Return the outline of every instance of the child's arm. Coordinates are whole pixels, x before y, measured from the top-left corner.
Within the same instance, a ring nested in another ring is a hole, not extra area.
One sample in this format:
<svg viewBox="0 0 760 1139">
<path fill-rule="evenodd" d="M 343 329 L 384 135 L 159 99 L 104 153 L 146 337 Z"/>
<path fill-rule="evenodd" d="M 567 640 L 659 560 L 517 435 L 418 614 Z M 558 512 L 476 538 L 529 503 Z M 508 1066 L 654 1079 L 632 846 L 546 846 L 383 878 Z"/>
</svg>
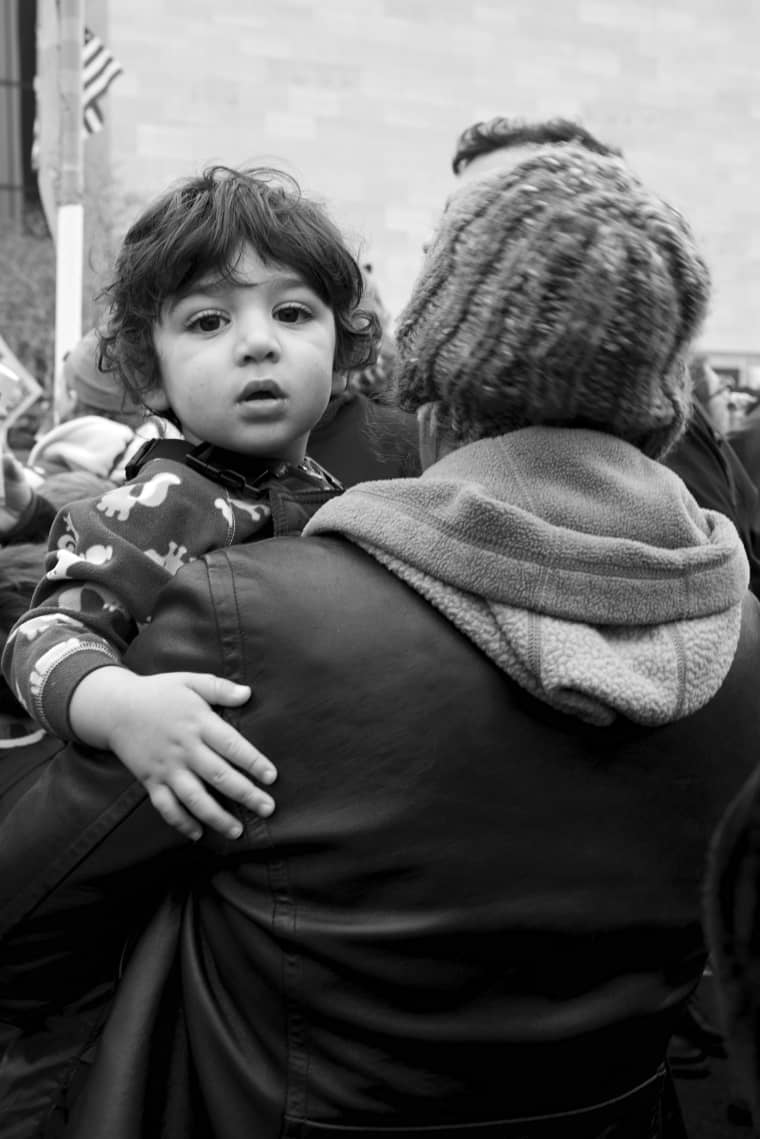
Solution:
<svg viewBox="0 0 760 1139">
<path fill-rule="evenodd" d="M 209 550 L 248 536 L 237 531 L 224 490 L 175 464 L 168 469 L 150 463 L 138 479 L 96 499 L 82 500 L 60 512 L 52 529 L 46 575 L 35 593 L 31 608 L 14 627 L 3 654 L 3 669 L 12 689 L 29 713 L 50 733 L 64 739 L 80 738 L 97 746 L 105 740 L 146 785 L 171 745 L 177 753 L 176 734 L 181 724 L 184 734 L 182 747 L 194 765 L 210 753 L 206 743 L 223 732 L 228 746 L 243 753 L 244 765 L 253 761 L 250 746 L 205 703 L 199 691 L 173 681 L 174 706 L 183 710 L 169 712 L 166 699 L 153 715 L 154 706 L 149 699 L 143 716 L 119 717 L 119 708 L 132 712 L 130 680 L 142 680 L 119 667 L 122 655 L 152 611 L 159 592 L 181 566 Z M 262 802 L 272 802 L 233 768 L 229 768 L 224 793 L 257 809 Z M 79 717 L 87 722 L 82 708 L 89 704 L 92 716 L 115 717 L 116 731 L 109 736 L 107 721 L 100 720 L 98 729 L 80 734 L 69 717 L 75 693 Z M 110 702 L 101 703 L 86 696 L 107 682 L 94 674 L 111 674 Z M 218 805 L 202 791 L 202 817 L 220 820 Z M 153 746 L 147 766 L 138 770 L 141 752 L 133 746 L 138 732 L 144 749 Z M 212 777 L 218 782 L 221 765 L 227 766 L 223 748 L 216 756 Z M 156 682 L 152 677 L 141 682 L 141 700 Z M 187 763 L 179 786 L 188 786 Z M 183 720 L 189 702 L 195 713 Z M 184 833 L 188 833 L 187 815 L 182 813 Z M 190 799 L 197 799 L 198 776 Z M 199 730 L 192 740 L 188 724 Z M 180 818 L 180 811 L 170 809 L 169 816 Z M 168 799 L 162 791 L 159 803 Z"/>
<path fill-rule="evenodd" d="M 86 676 L 75 689 L 69 711 L 70 722 L 78 738 L 93 746 L 113 750 L 146 789 L 154 806 L 167 823 L 194 840 L 201 836 L 200 822 L 234 839 L 243 832 L 239 820 L 223 808 L 203 784 L 266 818 L 275 807 L 272 798 L 250 781 L 250 776 L 268 785 L 276 778 L 275 766 L 214 711 L 212 705 L 236 707 L 250 698 L 250 688 L 210 674 L 180 672 L 141 676 L 121 667 L 102 667 Z"/>
<path fill-rule="evenodd" d="M 29 610 L 14 626 L 4 651 L 2 665 L 8 683 L 28 712 L 50 733 L 63 739 L 73 738 L 67 711 L 73 690 L 88 673 L 104 665 L 117 664 L 143 624 L 149 620 L 160 591 L 182 565 L 215 548 L 230 544 L 230 514 L 219 506 L 225 492 L 176 464 L 163 468 L 151 462 L 134 481 L 97 497 L 72 503 L 57 515 L 50 533 L 45 575 L 38 585 Z"/>
</svg>

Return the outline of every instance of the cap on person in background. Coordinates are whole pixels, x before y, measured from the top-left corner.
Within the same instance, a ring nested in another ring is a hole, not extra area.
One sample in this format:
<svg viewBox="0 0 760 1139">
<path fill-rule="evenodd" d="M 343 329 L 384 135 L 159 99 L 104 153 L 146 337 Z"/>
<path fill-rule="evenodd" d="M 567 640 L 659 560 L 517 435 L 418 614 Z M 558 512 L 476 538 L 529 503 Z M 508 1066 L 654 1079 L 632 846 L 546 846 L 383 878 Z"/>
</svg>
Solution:
<svg viewBox="0 0 760 1139">
<path fill-rule="evenodd" d="M 71 416 L 98 415 L 136 426 L 144 419 L 146 413 L 119 384 L 113 373 L 101 371 L 99 365 L 100 346 L 98 331 L 92 328 L 64 357 L 63 369 L 66 386 L 75 398 Z"/>
</svg>

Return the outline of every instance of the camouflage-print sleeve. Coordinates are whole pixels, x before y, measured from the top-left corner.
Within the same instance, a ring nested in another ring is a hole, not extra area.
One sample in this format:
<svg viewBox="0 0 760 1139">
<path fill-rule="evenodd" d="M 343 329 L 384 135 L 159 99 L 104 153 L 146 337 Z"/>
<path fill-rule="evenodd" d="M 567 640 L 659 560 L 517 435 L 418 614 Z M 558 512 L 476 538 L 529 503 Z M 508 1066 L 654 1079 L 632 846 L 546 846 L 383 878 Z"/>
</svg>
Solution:
<svg viewBox="0 0 760 1139">
<path fill-rule="evenodd" d="M 148 464 L 137 479 L 94 499 L 81 500 L 60 511 L 50 531 L 46 573 L 35 592 L 30 609 L 15 625 L 3 654 L 3 672 L 19 700 L 41 725 L 61 738 L 73 738 L 67 716 L 70 700 L 77 683 L 95 667 L 117 663 L 143 623 L 149 621 L 158 592 L 181 566 L 210 549 L 228 544 L 232 524 L 230 502 L 220 488 L 178 464 L 159 462 Z"/>
</svg>

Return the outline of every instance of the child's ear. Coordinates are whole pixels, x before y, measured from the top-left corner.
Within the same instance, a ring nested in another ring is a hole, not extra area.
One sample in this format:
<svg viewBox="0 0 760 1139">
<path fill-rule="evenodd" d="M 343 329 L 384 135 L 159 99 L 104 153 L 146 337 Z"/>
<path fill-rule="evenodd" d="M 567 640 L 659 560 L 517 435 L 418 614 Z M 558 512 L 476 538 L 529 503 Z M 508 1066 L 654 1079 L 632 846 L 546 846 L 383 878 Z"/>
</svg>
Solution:
<svg viewBox="0 0 760 1139">
<path fill-rule="evenodd" d="M 141 393 L 142 402 L 150 411 L 159 412 L 169 410 L 170 406 L 165 392 L 162 387 L 155 387 Z"/>
<path fill-rule="evenodd" d="M 333 375 L 331 389 L 331 398 L 343 393 L 348 388 L 348 373 L 343 371 L 339 372 L 334 372 Z"/>
</svg>

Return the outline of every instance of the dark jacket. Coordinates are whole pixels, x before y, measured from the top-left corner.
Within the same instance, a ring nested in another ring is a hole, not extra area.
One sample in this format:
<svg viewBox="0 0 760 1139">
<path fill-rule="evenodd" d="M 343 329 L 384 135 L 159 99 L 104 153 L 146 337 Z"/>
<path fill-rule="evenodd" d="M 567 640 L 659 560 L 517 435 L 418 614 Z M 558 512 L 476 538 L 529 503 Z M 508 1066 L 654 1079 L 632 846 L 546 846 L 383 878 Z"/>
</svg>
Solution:
<svg viewBox="0 0 760 1139">
<path fill-rule="evenodd" d="M 619 720 L 604 731 L 555 711 L 526 694 L 414 592 L 358 549 L 339 539 L 285 539 L 216 553 L 184 569 L 164 593 L 153 622 L 130 648 L 126 663 L 139 670 L 200 669 L 251 682 L 254 698 L 229 718 L 278 763 L 277 810 L 268 821 L 247 817 L 244 837 L 234 843 L 211 838 L 194 848 L 164 826 L 138 787 L 110 756 L 67 749 L 4 801 L 0 840 L 0 1019 L 26 1032 L 26 1047 L 9 1046 L 0 1082 L 0 1134 L 25 1134 L 2 1126 L 10 1078 L 19 1103 L 37 1080 L 47 1040 L 120 971 L 123 941 L 142 913 L 171 883 L 171 893 L 141 941 L 131 945 L 119 998 L 67 1136 L 257 1139 L 329 1136 L 409 1138 L 409 1128 L 434 1126 L 444 1138 L 455 1125 L 582 1109 L 631 1088 L 655 1074 L 676 1019 L 703 971 L 700 886 L 707 838 L 730 798 L 756 762 L 760 712 L 755 696 L 760 637 L 758 603 L 747 595 L 738 654 L 715 700 L 693 716 L 654 730 Z M 49 1095 L 61 1103 L 79 1068 L 73 1062 L 50 1077 Z M 640 1128 L 626 1134 L 655 1135 L 651 1103 Z M 539 1130 L 497 1128 L 494 1134 L 570 1134 Z M 618 1134 L 595 1123 L 583 1135 Z M 86 1030 L 99 1018 L 88 1005 Z M 80 1022 L 79 1053 L 88 1045 Z"/>
<path fill-rule="evenodd" d="M 312 431 L 308 446 L 309 455 L 335 476 L 346 488 L 367 480 L 413 477 L 420 473 L 417 421 L 414 415 L 376 401 L 358 392 L 349 392 L 331 403 L 322 419 Z"/>
<path fill-rule="evenodd" d="M 751 1108 L 756 1134 L 760 1123 L 760 979 L 758 975 L 758 946 L 760 932 L 760 767 L 756 769 L 723 817 L 712 840 L 705 886 L 705 922 L 712 959 L 721 1020 L 734 1078 Z"/>
<path fill-rule="evenodd" d="M 755 541 L 760 549 L 760 409 L 756 407 L 745 416 L 740 427 L 730 435 L 731 446 L 753 486 L 758 492 L 755 497 L 751 521 L 751 527 Z"/>
<path fill-rule="evenodd" d="M 695 401 L 687 428 L 675 447 L 667 454 L 664 463 L 681 477 L 701 507 L 721 512 L 734 522 L 747 554 L 750 567 L 750 589 L 760 597 L 760 494 L 748 471 L 744 453 L 737 444 L 737 437 L 733 435 L 730 441 L 714 429 L 708 417 L 699 404 Z"/>
</svg>

